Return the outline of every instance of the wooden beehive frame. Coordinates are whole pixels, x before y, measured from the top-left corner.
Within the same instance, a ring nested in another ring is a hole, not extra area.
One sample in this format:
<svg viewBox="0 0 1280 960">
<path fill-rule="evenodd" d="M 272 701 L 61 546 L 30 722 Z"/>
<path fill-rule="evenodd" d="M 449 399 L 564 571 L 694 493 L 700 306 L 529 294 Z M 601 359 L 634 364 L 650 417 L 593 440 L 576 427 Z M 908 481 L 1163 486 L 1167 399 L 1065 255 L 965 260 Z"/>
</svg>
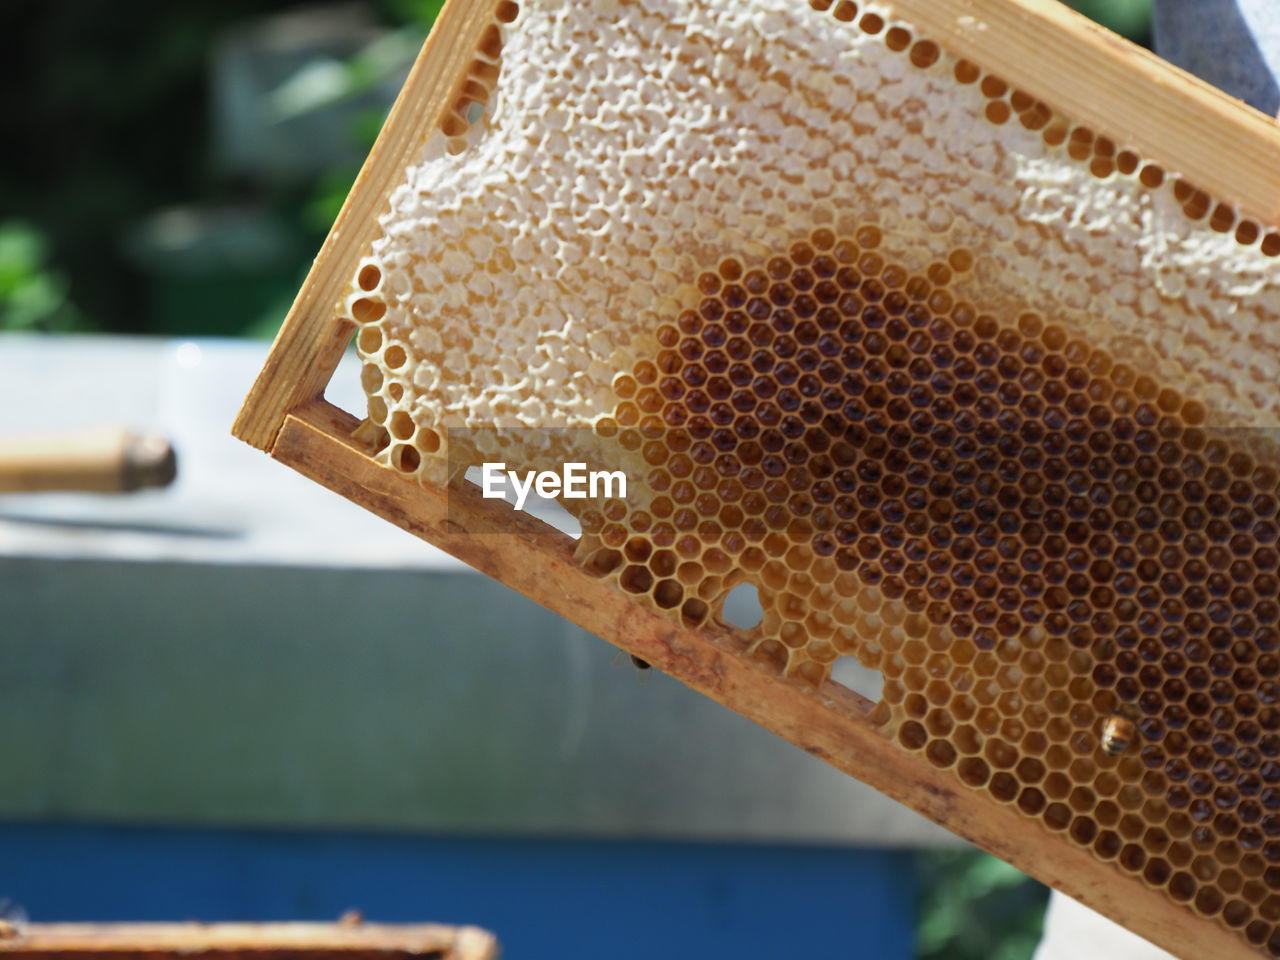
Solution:
<svg viewBox="0 0 1280 960">
<path fill-rule="evenodd" d="M 1076 846 L 1053 843 L 1052 856 L 1044 856 L 1045 827 L 1009 806 L 1000 806 L 897 747 L 867 724 L 868 700 L 831 684 L 819 692 L 783 680 L 738 655 L 725 627 L 685 629 L 581 572 L 572 559 L 574 540 L 501 502 L 481 499 L 475 489 L 426 489 L 372 459 L 374 451 L 351 437 L 360 419 L 326 402 L 322 395 L 354 330 L 334 310 L 359 258 L 377 234 L 377 217 L 414 152 L 452 107 L 482 35 L 492 22 L 494 0 L 452 0 L 441 15 L 279 335 L 234 427 L 232 433 L 314 480 L 435 545 L 988 850 L 1181 956 L 1256 956 L 1240 936 L 1196 915 Z M 1265 225 L 1280 224 L 1280 129 L 1275 122 L 1086 20 L 1053 0 L 894 0 L 893 11 L 951 52 L 988 68 L 1068 117 L 1116 135 L 1148 157 L 1165 162 L 1204 191 Z"/>
<path fill-rule="evenodd" d="M 196 955 L 215 960 L 375 960 L 389 956 L 427 960 L 493 960 L 499 953 L 496 937 L 476 927 L 455 927 L 432 924 L 408 925 L 365 924 L 357 918 L 345 918 L 337 924 L 307 923 L 246 924 L 240 923 L 35 924 L 9 928 L 0 934 L 0 955 L 17 960 L 169 960 Z"/>
</svg>

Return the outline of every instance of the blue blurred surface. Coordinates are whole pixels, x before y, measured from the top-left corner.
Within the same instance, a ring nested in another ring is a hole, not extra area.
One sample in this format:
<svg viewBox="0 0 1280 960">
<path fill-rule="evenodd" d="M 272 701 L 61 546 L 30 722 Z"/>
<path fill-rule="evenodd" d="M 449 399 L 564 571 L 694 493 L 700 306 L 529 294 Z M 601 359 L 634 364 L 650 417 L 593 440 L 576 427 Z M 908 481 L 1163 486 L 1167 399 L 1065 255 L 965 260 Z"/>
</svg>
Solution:
<svg viewBox="0 0 1280 960">
<path fill-rule="evenodd" d="M 33 922 L 152 920 L 333 920 L 347 908 L 360 908 L 371 921 L 470 923 L 498 934 L 507 958 L 567 958 L 861 956 L 889 960 L 912 957 L 915 902 L 912 854 L 898 851 L 752 845 L 447 838 L 376 834 L 121 828 L 0 824 L 0 894 L 23 906 Z"/>
</svg>

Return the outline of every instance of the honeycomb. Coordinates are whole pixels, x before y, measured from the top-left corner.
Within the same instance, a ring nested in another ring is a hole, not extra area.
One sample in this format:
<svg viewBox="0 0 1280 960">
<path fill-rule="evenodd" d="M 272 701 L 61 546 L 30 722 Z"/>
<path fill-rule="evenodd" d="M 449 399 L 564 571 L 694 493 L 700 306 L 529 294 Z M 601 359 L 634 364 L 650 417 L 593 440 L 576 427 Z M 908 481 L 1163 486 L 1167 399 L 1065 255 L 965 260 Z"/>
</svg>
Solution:
<svg viewBox="0 0 1280 960">
<path fill-rule="evenodd" d="M 575 556 L 585 572 L 691 628 L 721 621 L 724 596 L 744 582 L 758 590 L 764 617 L 754 629 L 729 631 L 742 657 L 820 696 L 843 656 L 881 673 L 885 686 L 866 717 L 879 733 L 967 787 L 1042 824 L 1048 840 L 1072 845 L 1280 957 L 1280 480 L 1274 433 L 1280 422 L 1279 232 L 1246 218 L 1108 132 L 1088 129 L 927 39 L 879 3 L 772 0 L 565 3 L 503 0 L 449 111 L 396 188 L 338 312 L 356 323 L 369 411 L 360 431 L 384 464 L 428 486 L 456 483 L 465 465 L 496 457 L 527 470 L 581 458 L 623 469 L 633 481 L 625 498 L 562 501 L 583 526 Z"/>
</svg>

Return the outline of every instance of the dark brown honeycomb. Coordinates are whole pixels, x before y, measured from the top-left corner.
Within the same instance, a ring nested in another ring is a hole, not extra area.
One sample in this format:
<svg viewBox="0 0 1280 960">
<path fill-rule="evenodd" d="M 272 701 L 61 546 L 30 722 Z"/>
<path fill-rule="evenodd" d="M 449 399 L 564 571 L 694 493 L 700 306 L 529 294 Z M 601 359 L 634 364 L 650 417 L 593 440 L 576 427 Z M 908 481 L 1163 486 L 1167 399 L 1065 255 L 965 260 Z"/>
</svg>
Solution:
<svg viewBox="0 0 1280 960">
<path fill-rule="evenodd" d="M 756 585 L 766 616 L 741 642 L 768 668 L 814 686 L 824 684 L 837 657 L 851 655 L 884 674 L 884 692 L 869 716 L 887 737 L 1123 870 L 1275 951 L 1280 942 L 1280 475 L 1265 462 L 1265 437 L 1205 427 L 1205 409 L 1031 313 L 997 319 L 949 292 L 973 260 L 963 249 L 915 276 L 879 255 L 880 231 L 869 226 L 846 238 L 821 228 L 780 255 L 752 265 L 731 256 L 696 279 L 703 301 L 657 331 L 658 354 L 616 380 L 620 403 L 599 429 L 644 456 L 648 509 L 617 504 L 583 515 L 586 568 L 692 626 L 706 621 L 737 582 Z"/>
</svg>

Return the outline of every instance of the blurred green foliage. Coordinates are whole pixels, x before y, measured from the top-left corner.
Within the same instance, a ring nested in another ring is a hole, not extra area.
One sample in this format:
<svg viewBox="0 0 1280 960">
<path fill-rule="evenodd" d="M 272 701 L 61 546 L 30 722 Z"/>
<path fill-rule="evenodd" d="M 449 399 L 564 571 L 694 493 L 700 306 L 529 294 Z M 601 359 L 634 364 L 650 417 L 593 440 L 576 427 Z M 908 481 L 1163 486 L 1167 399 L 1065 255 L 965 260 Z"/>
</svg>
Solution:
<svg viewBox="0 0 1280 960">
<path fill-rule="evenodd" d="M 424 25 L 428 26 L 433 23 L 444 5 L 444 0 L 385 0 L 384 10 L 388 16 L 406 24 Z"/>
<path fill-rule="evenodd" d="M 83 325 L 78 311 L 68 298 L 69 280 L 65 272 L 50 265 L 48 261 L 49 245 L 43 233 L 32 223 L 20 220 L 0 222 L 0 330 L 25 331 L 40 329 L 62 332 L 78 329 Z"/>
<path fill-rule="evenodd" d="M 136 0 L 125 7 L 109 0 L 50 3 L 40 0 L 8 0 L 0 5 L 0 34 L 5 37 L 9 77 L 4 113 L 11 143 L 0 176 L 0 206 L 5 222 L 0 235 L 0 329 L 156 332 L 149 281 L 122 241 L 126 232 L 162 208 L 181 205 L 260 207 L 298 233 L 298 262 L 283 269 L 283 285 L 295 285 L 326 232 L 356 171 L 338 171 L 316 183 L 250 183 L 221 171 L 210 158 L 209 57 L 220 35 L 243 20 L 308 5 L 305 0 Z M 373 6 L 387 25 L 407 28 L 412 53 L 443 0 L 379 0 Z M 347 65 L 350 91 L 366 89 L 388 69 L 376 49 Z M 350 135 L 362 145 L 371 143 L 383 116 L 364 119 Z M 257 314 L 245 317 L 244 326 L 262 325 Z"/>
<path fill-rule="evenodd" d="M 171 205 L 247 206 L 261 209 L 296 233 L 297 261 L 280 267 L 277 292 L 263 287 L 234 330 L 259 334 L 270 330 L 288 288 L 296 286 L 341 205 L 358 169 L 334 169 L 310 183 L 249 183 L 220 171 L 211 160 L 208 76 L 209 53 L 223 31 L 246 19 L 305 5 L 313 0 L 136 0 L 126 10 L 110 0 L 81 0 L 69 5 L 38 0 L 8 0 L 0 5 L 0 24 L 12 76 L 21 77 L 20 94 L 6 98 L 6 122 L 22 148 L 9 150 L 0 180 L 0 209 L 7 219 L 0 229 L 0 329 L 68 330 L 87 329 L 114 332 L 184 332 L 159 324 L 151 305 L 155 286 L 123 248 L 122 234 L 158 210 Z M 317 83 L 280 91 L 279 109 L 304 112 L 367 91 L 410 60 L 444 0 L 376 0 L 373 5 L 384 23 L 396 29 Z M 1141 42 L 1149 33 L 1150 0 L 1072 0 L 1076 9 Z M 373 110 L 351 125 L 347 135 L 359 146 L 371 145 L 384 114 Z M 194 332 L 206 330 L 193 315 Z"/>
<path fill-rule="evenodd" d="M 921 854 L 921 897 L 917 947 L 919 960 L 1030 960 L 1040 939 L 1048 889 L 1002 861 L 975 850 L 939 850 Z"/>
<path fill-rule="evenodd" d="M 210 43 L 221 29 L 249 13 L 287 4 L 268 0 L 191 0 L 177 5 L 159 0 L 137 0 L 125 10 L 108 0 L 82 0 L 73 4 L 53 4 L 36 0 L 9 0 L 0 6 L 0 35 L 5 36 L 10 77 L 19 77 L 21 95 L 6 97 L 5 120 L 11 136 L 22 148 L 7 151 L 0 183 L 0 208 L 18 224 L 0 254 L 0 273 L 27 278 L 2 292 L 4 327 L 58 329 L 72 308 L 83 314 L 86 326 L 111 331 L 145 331 L 145 290 L 139 273 L 120 255 L 120 230 L 161 206 L 198 197 L 234 193 L 235 185 L 220 184 L 207 162 L 206 67 Z M 23 308 L 11 302 L 16 290 L 61 290 L 60 297 L 27 297 Z"/>
<path fill-rule="evenodd" d="M 1152 0 L 1066 0 L 1074 9 L 1133 41 L 1149 46 L 1151 33 L 1151 16 Z"/>
</svg>

